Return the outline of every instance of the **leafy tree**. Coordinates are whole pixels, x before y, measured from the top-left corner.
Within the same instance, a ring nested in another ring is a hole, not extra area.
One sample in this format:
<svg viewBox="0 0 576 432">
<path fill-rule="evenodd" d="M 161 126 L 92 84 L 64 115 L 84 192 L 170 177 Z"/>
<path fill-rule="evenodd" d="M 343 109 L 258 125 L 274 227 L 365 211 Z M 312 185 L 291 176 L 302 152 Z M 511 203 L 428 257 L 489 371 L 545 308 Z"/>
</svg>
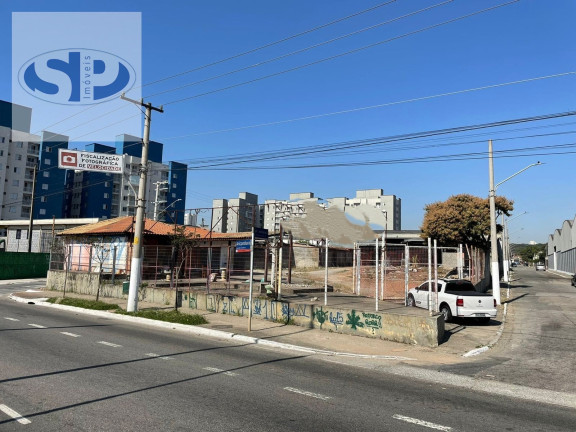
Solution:
<svg viewBox="0 0 576 432">
<path fill-rule="evenodd" d="M 534 263 L 535 262 L 543 261 L 546 255 L 546 244 L 537 244 L 535 245 L 528 245 L 519 250 L 518 249 L 518 253 L 524 262 Z"/>
<path fill-rule="evenodd" d="M 436 238 L 441 245 L 456 246 L 461 243 L 476 246 L 487 252 L 490 248 L 490 207 L 488 198 L 481 198 L 467 194 L 453 195 L 445 201 L 429 204 L 424 207 L 426 211 L 421 229 L 424 237 Z M 513 202 L 503 197 L 496 197 L 495 200 L 497 217 L 502 214 L 508 216 L 513 209 Z M 502 227 L 497 224 L 497 230 L 501 231 Z"/>
<path fill-rule="evenodd" d="M 176 289 L 178 286 L 178 281 L 182 267 L 187 259 L 191 256 L 193 249 L 198 247 L 200 235 L 188 231 L 185 226 L 176 226 L 174 232 L 170 237 L 172 246 L 172 264 L 173 276 Z"/>
</svg>

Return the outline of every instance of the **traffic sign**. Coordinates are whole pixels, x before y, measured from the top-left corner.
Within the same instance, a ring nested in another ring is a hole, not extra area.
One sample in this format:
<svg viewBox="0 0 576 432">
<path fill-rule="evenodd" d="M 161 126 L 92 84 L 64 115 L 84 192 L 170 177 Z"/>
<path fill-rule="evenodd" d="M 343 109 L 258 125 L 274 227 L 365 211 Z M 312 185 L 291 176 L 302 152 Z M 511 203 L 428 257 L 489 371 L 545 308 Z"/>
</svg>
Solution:
<svg viewBox="0 0 576 432">
<path fill-rule="evenodd" d="M 268 238 L 268 231 L 267 229 L 254 227 L 253 229 L 254 235 L 255 238 L 266 239 Z"/>
<path fill-rule="evenodd" d="M 246 252 L 250 252 L 251 250 L 251 241 L 252 240 L 249 239 L 245 240 L 237 240 L 236 243 L 236 252 L 239 253 Z"/>
</svg>

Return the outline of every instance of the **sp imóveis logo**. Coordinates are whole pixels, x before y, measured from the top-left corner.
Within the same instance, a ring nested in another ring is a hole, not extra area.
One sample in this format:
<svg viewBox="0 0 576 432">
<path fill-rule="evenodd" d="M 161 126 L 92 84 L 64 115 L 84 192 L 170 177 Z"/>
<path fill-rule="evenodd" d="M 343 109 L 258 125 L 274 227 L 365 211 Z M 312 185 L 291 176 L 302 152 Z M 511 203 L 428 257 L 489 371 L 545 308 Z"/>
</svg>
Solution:
<svg viewBox="0 0 576 432">
<path fill-rule="evenodd" d="M 107 52 L 82 48 L 79 49 L 62 49 L 41 54 L 27 61 L 19 70 L 18 79 L 21 86 L 31 95 L 48 102 L 69 105 L 84 105 L 100 103 L 115 98 L 132 87 L 136 79 L 135 69 L 126 60 Z"/>
</svg>

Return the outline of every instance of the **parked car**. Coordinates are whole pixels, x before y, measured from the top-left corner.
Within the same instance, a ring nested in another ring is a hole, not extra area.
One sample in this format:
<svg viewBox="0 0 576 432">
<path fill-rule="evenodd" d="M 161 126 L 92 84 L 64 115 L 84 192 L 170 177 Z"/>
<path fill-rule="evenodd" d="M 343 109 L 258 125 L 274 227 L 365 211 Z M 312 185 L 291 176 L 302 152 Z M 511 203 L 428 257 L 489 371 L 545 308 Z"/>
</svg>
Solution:
<svg viewBox="0 0 576 432">
<path fill-rule="evenodd" d="M 545 271 L 546 269 L 544 264 L 542 263 L 537 263 L 536 266 L 536 271 Z"/>
<path fill-rule="evenodd" d="M 575 287 L 576 287 L 576 272 L 572 277 L 571 281 L 571 285 Z"/>
<path fill-rule="evenodd" d="M 438 298 L 439 310 L 443 315 L 446 322 L 450 322 L 453 317 L 470 318 L 475 318 L 484 324 L 488 324 L 491 318 L 495 318 L 497 313 L 496 304 L 496 299 L 490 294 L 477 292 L 472 284 L 469 280 L 459 279 L 438 279 Z M 428 281 L 416 287 L 409 290 L 407 302 L 408 306 L 420 307 L 427 309 L 429 298 L 429 285 L 432 286 L 432 291 L 434 291 L 434 281 Z"/>
</svg>

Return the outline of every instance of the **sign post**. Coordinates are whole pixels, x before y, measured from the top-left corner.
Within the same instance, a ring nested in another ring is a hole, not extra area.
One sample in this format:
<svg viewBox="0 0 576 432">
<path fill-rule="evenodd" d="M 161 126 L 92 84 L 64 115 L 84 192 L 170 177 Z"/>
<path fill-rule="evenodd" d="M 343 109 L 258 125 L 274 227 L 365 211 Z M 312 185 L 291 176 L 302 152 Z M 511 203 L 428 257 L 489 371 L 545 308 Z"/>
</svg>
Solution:
<svg viewBox="0 0 576 432">
<path fill-rule="evenodd" d="M 252 233 L 251 240 L 249 241 L 249 245 L 247 245 L 248 241 L 237 241 L 236 246 L 236 252 L 247 252 L 246 247 L 248 246 L 250 253 L 250 268 L 249 291 L 249 303 L 248 326 L 248 331 L 251 331 L 252 310 L 253 300 L 253 283 L 254 261 L 254 254 L 255 238 L 268 239 L 268 230 L 266 229 L 252 227 Z"/>
</svg>

